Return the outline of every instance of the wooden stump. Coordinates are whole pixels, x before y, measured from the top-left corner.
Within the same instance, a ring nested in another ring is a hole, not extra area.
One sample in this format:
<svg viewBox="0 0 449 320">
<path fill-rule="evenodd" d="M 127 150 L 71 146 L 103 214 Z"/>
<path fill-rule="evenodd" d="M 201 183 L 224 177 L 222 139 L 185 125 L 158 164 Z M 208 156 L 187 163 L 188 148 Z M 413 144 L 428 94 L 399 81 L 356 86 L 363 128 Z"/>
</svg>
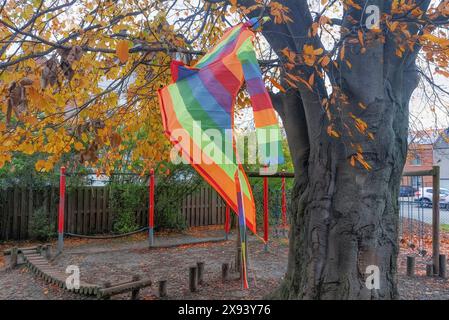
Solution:
<svg viewBox="0 0 449 320">
<path fill-rule="evenodd" d="M 44 253 L 44 255 L 47 260 L 50 260 L 51 258 L 51 247 L 50 245 L 46 245 L 43 247 Z"/>
<path fill-rule="evenodd" d="M 431 263 L 426 263 L 426 276 L 432 277 L 433 275 L 433 263 L 429 262 Z"/>
<path fill-rule="evenodd" d="M 111 282 L 105 282 L 103 285 L 104 288 L 110 288 L 111 286 Z M 103 299 L 106 300 L 110 300 L 111 297 L 109 296 L 104 296 Z"/>
<path fill-rule="evenodd" d="M 15 268 L 17 266 L 18 256 L 18 249 L 17 247 L 13 247 L 11 250 L 10 265 L 11 268 Z"/>
<path fill-rule="evenodd" d="M 202 285 L 203 284 L 204 268 L 204 262 L 197 262 L 197 269 L 198 285 Z"/>
<path fill-rule="evenodd" d="M 163 280 L 159 281 L 159 297 L 162 298 L 163 298 L 167 296 L 167 282 L 166 280 Z"/>
<path fill-rule="evenodd" d="M 415 274 L 415 257 L 411 256 L 407 256 L 407 276 L 414 276 Z"/>
<path fill-rule="evenodd" d="M 196 292 L 197 290 L 197 267 L 195 266 L 189 268 L 189 288 L 191 292 Z"/>
<path fill-rule="evenodd" d="M 441 254 L 439 256 L 439 276 L 443 278 L 446 278 L 446 269 L 447 271 L 446 264 L 446 255 L 442 254 Z"/>
<path fill-rule="evenodd" d="M 227 263 L 223 263 L 222 266 L 222 281 L 225 282 L 229 279 L 229 264 Z"/>
<path fill-rule="evenodd" d="M 137 289 L 133 289 L 132 292 L 131 296 L 131 300 L 138 300 L 139 296 L 139 294 L 140 288 L 135 288 Z M 132 279 L 133 283 L 134 281 L 138 281 L 140 280 L 140 276 L 138 275 L 134 275 Z"/>
</svg>

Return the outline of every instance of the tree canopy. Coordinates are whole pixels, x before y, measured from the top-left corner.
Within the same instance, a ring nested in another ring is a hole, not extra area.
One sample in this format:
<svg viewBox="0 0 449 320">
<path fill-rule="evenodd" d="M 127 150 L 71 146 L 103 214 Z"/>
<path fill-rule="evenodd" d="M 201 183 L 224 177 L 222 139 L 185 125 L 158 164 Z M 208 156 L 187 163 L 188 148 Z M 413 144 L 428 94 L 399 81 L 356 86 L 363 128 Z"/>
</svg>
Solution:
<svg viewBox="0 0 449 320">
<path fill-rule="evenodd" d="M 309 92 L 320 99 L 317 106 L 327 113 L 326 132 L 335 139 L 359 134 L 374 140 L 374 135 L 364 117 L 344 107 L 348 100 L 358 97 L 348 97 L 342 89 L 345 85 L 340 76 L 342 70 L 353 68 L 353 55 L 370 55 L 369 48 L 380 42 L 394 42 L 394 55 L 399 58 L 420 52 L 417 66 L 422 77 L 429 85 L 426 92 L 434 98 L 434 108 L 447 108 L 447 89 L 440 79 L 449 76 L 449 44 L 448 35 L 449 1 L 385 0 L 377 22 L 374 11 L 368 9 L 368 2 L 351 0 L 292 1 L 232 0 L 228 1 L 172 0 L 32 0 L 3 0 L 0 5 L 0 86 L 2 93 L 0 119 L 0 167 L 10 161 L 15 153 L 41 154 L 34 167 L 39 171 L 50 171 L 63 154 L 73 153 L 77 162 L 108 170 L 129 165 L 143 172 L 155 163 L 168 158 L 169 146 L 163 135 L 156 92 L 170 81 L 170 61 L 175 58 L 189 63 L 195 60 L 216 42 L 226 29 L 250 16 L 266 15 L 272 18 L 270 32 L 259 38 L 257 46 L 267 85 L 275 92 L 285 92 L 291 89 Z M 357 163 L 369 170 L 371 166 L 364 158 L 362 145 L 355 140 L 345 142 L 355 151 L 349 161 L 354 167 Z M 238 98 L 238 107 L 248 106 L 248 97 L 243 91 Z M 373 16 L 372 26 L 368 26 L 358 18 Z M 369 106 L 360 98 L 356 103 L 362 111 Z"/>
</svg>

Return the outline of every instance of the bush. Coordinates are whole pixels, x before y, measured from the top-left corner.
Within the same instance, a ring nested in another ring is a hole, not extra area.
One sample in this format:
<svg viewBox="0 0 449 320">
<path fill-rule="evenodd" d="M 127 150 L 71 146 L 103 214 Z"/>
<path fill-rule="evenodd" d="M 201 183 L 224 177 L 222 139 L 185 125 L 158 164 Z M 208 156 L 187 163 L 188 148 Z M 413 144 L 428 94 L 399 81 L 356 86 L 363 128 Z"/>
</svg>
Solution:
<svg viewBox="0 0 449 320">
<path fill-rule="evenodd" d="M 41 241 L 46 241 L 51 237 L 55 236 L 55 232 L 53 230 L 53 224 L 46 211 L 43 206 L 34 211 L 30 224 L 30 234 L 31 238 Z"/>
<path fill-rule="evenodd" d="M 186 228 L 186 223 L 181 213 L 182 200 L 186 195 L 190 194 L 202 185 L 202 179 L 197 175 L 195 171 L 187 166 L 171 166 L 169 173 L 159 174 L 156 176 L 155 205 L 155 228 L 158 230 L 182 230 Z M 136 213 L 143 210 L 147 213 L 149 201 L 148 193 L 148 186 L 149 182 L 147 177 L 144 178 L 136 176 L 117 176 L 110 183 L 111 206 L 115 209 L 115 214 L 113 228 L 115 232 L 124 233 L 133 231 L 142 226 L 138 226 L 136 222 Z"/>
<path fill-rule="evenodd" d="M 113 226 L 113 231 L 119 233 L 126 233 L 134 231 L 138 228 L 135 219 L 135 215 L 137 210 L 142 207 L 144 196 L 145 187 L 135 184 L 111 184 L 111 204 L 115 211 Z"/>
</svg>

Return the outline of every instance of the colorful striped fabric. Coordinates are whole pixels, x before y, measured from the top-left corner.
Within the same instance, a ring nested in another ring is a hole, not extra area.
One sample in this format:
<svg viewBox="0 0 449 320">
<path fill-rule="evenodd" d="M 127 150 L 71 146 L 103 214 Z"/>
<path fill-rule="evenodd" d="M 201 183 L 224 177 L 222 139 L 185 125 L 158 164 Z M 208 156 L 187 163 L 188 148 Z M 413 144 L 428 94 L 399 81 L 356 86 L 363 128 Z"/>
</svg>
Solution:
<svg viewBox="0 0 449 320">
<path fill-rule="evenodd" d="M 220 42 L 215 46 L 193 66 L 187 66 L 179 61 L 173 61 L 171 67 L 173 82 L 158 92 L 165 133 L 183 156 L 221 196 L 234 211 L 239 214 L 235 176 L 238 171 L 247 226 L 251 231 L 256 232 L 255 204 L 248 179 L 239 160 L 242 155 L 237 154 L 232 128 L 234 130 L 234 103 L 244 81 L 252 103 L 259 149 L 259 160 L 262 165 L 275 165 L 283 162 L 280 132 L 276 115 L 264 84 L 253 46 L 254 34 L 251 29 L 257 24 L 257 20 L 250 20 L 249 22 L 235 26 L 227 31 Z"/>
</svg>

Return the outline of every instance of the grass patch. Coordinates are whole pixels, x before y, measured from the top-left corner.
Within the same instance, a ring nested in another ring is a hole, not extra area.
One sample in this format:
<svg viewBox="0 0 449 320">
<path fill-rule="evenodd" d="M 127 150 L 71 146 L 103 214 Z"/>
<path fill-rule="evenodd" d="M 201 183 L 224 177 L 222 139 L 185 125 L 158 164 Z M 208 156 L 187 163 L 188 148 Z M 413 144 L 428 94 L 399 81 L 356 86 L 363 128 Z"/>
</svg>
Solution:
<svg viewBox="0 0 449 320">
<path fill-rule="evenodd" d="M 440 227 L 441 230 L 447 232 L 449 232 L 449 224 L 441 224 Z"/>
</svg>

